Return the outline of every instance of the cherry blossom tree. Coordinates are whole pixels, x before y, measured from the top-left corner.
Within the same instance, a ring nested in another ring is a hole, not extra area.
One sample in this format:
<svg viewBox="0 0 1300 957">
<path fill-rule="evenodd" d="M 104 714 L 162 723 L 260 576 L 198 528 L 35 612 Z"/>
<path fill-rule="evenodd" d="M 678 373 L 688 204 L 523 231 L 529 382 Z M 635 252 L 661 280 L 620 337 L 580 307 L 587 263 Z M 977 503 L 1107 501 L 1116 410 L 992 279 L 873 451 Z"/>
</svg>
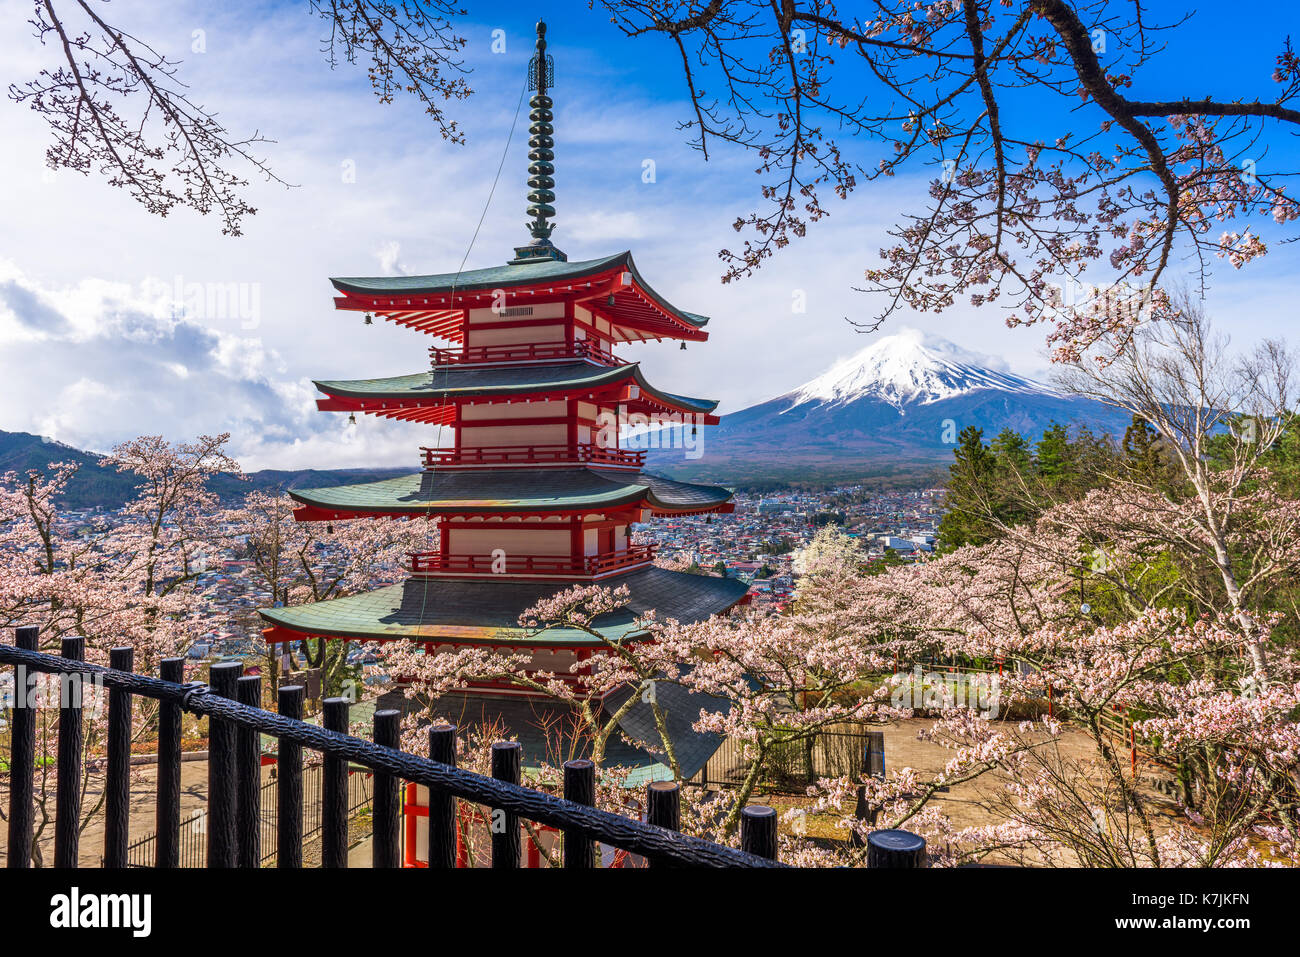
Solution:
<svg viewBox="0 0 1300 957">
<path fill-rule="evenodd" d="M 179 206 L 221 216 L 223 234 L 240 236 L 244 217 L 257 212 L 243 196 L 249 173 L 283 183 L 257 151 L 268 139 L 259 133 L 235 133 L 212 111 L 195 100 L 179 74 L 180 63 L 116 21 L 107 3 L 88 0 L 34 0 L 29 22 L 40 45 L 51 52 L 51 62 L 33 80 L 8 87 L 9 98 L 36 111 L 49 125 L 53 139 L 45 155 L 49 167 L 105 176 L 109 185 L 124 189 L 149 212 L 163 217 Z M 445 114 L 444 103 L 470 95 L 459 54 L 467 41 L 453 29 L 451 19 L 466 12 L 442 0 L 306 0 L 306 12 L 326 30 L 321 47 L 330 65 L 363 63 L 375 96 L 386 105 L 403 93 L 418 99 L 444 138 L 458 143 L 464 140 L 456 121 Z"/>
<path fill-rule="evenodd" d="M 298 522 L 294 517 L 295 503 L 287 496 L 253 492 L 221 515 L 221 523 L 237 552 L 250 558 L 255 576 L 270 595 L 271 604 L 298 605 L 328 600 L 364 591 L 401 577 L 408 553 L 430 546 L 423 523 L 391 521 Z M 351 641 L 303 639 L 297 649 L 308 667 L 321 669 L 322 696 L 338 693 L 346 676 L 347 658 L 354 645 Z M 287 657 L 292 668 L 295 654 L 286 646 L 282 653 L 271 647 L 266 653 L 271 689 L 278 687 L 280 660 Z"/>
<path fill-rule="evenodd" d="M 217 473 L 238 473 L 238 465 L 223 451 L 229 436 L 201 437 L 194 443 L 168 443 L 159 437 L 145 437 L 118 445 L 104 462 L 139 479 L 135 497 L 110 521 L 102 515 L 73 520 L 59 499 L 77 467 L 54 463 L 47 473 L 7 474 L 0 478 L 0 621 L 7 627 L 26 624 L 39 625 L 42 650 L 57 651 L 62 636 L 84 635 L 86 661 L 107 666 L 112 647 L 132 646 L 136 671 L 154 674 L 162 658 L 182 654 L 203 626 L 202 598 L 193 586 L 220 544 L 214 520 L 216 499 L 205 483 Z M 57 730 L 57 707 L 41 707 L 38 725 L 34 863 L 42 862 L 41 839 L 53 822 L 53 760 Z M 89 786 L 104 748 L 107 716 L 103 701 L 90 694 L 86 707 L 83 793 L 95 796 L 84 803 L 80 825 L 83 831 L 101 809 L 104 793 Z M 142 698 L 133 710 L 132 741 L 146 740 L 155 727 L 157 704 Z"/>
<path fill-rule="evenodd" d="M 1015 852 L 1036 854 L 1040 863 L 1063 849 L 1073 861 L 1093 866 L 1176 866 L 1263 862 L 1255 845 L 1273 828 L 1272 840 L 1293 842 L 1298 793 L 1296 771 L 1300 729 L 1295 723 L 1297 662 L 1293 651 L 1244 631 L 1233 613 L 1188 615 L 1183 591 L 1159 574 L 1159 552 L 1180 545 L 1173 529 L 1144 543 L 1132 531 L 1139 521 L 1154 531 L 1173 521 L 1168 510 L 1151 512 L 1096 491 L 1081 502 L 1051 510 L 1031 528 L 1010 529 L 1003 540 L 864 579 L 863 586 L 887 612 L 896 629 L 934 642 L 948 655 L 973 659 L 997 654 L 1020 664 L 999 676 L 1003 702 L 1040 700 L 1051 693 L 1058 718 L 1083 731 L 1094 745 L 1090 761 L 1065 758 L 1054 747 L 1030 747 L 997 770 L 1006 779 L 1001 798 L 989 802 L 990 810 L 1022 834 Z M 1177 774 L 1183 817 L 1171 825 L 1156 824 L 1152 798 L 1139 787 L 1124 755 L 1140 738 L 1158 762 Z M 1115 719 L 1131 724 L 1134 741 L 1119 743 L 1113 733 Z M 1256 681 L 1255 654 L 1263 656 L 1269 685 Z M 1107 542 L 1106 560 L 1097 561 L 1097 541 Z"/>
<path fill-rule="evenodd" d="M 861 12 L 824 0 L 772 4 L 750 0 L 685 4 L 661 0 L 601 0 L 613 22 L 630 37 L 662 37 L 674 48 L 691 108 L 683 126 L 706 157 L 721 144 L 754 154 L 764 208 L 736 219 L 734 228 L 749 235 L 740 251 L 722 250 L 725 282 L 749 275 L 829 213 L 828 196 L 844 199 L 864 185 L 913 172 L 929 177 L 928 208 L 903 215 L 865 279 L 884 304 L 870 329 L 900 310 L 941 311 L 960 301 L 1006 304 L 1011 324 L 1048 322 L 1059 359 L 1074 358 L 1080 345 L 1167 312 L 1161 284 L 1178 256 L 1187 256 L 1202 273 L 1218 257 L 1238 268 L 1267 251 L 1266 235 L 1300 215 L 1284 184 L 1295 168 L 1263 158 L 1267 142 L 1295 130 L 1300 64 L 1287 39 L 1278 35 L 1274 62 L 1254 69 L 1273 89 L 1258 96 L 1247 69 L 1220 74 L 1222 95 L 1205 96 L 1203 86 L 1165 94 L 1157 55 L 1184 16 L 1156 17 L 1143 3 L 1112 0 L 886 0 Z M 1082 286 L 1090 271 L 1101 271 L 1094 293 Z"/>
<path fill-rule="evenodd" d="M 1179 512 L 1175 527 L 1184 545 L 1210 559 L 1220 579 L 1227 607 L 1245 634 L 1261 634 L 1250 651 L 1259 680 L 1266 680 L 1263 628 L 1250 612 L 1250 593 L 1294 569 L 1296 507 L 1256 488 L 1262 461 L 1293 420 L 1295 360 L 1281 341 L 1264 341 L 1247 355 L 1233 356 L 1227 338 L 1217 334 L 1198 299 L 1185 293 L 1176 296 L 1177 314 L 1160 323 L 1146 325 L 1117 341 L 1113 333 L 1102 337 L 1092 353 L 1083 355 L 1061 373 L 1061 381 L 1072 391 L 1127 411 L 1150 425 L 1190 489 L 1190 495 L 1175 502 L 1166 490 L 1152 487 L 1142 476 L 1125 475 L 1115 484 L 1141 492 L 1160 515 Z M 1258 518 L 1252 529 L 1238 517 L 1243 513 Z"/>
<path fill-rule="evenodd" d="M 871 829 L 904 826 L 928 838 L 933 863 L 951 865 L 990 859 L 1040 865 L 1129 866 L 1256 866 L 1286 860 L 1300 843 L 1296 821 L 1300 808 L 1300 667 L 1294 649 L 1270 637 L 1278 617 L 1263 600 L 1298 572 L 1296 506 L 1257 472 L 1235 497 L 1229 542 L 1254 627 L 1248 632 L 1216 582 L 1214 548 L 1204 540 L 1198 496 L 1163 495 L 1119 480 L 1044 509 L 1033 520 L 1001 527 L 995 540 L 870 574 L 852 538 L 825 530 L 796 559 L 801 571 L 790 613 L 764 616 L 734 614 L 689 624 L 643 617 L 639 641 L 613 641 L 593 623 L 627 602 L 627 592 L 583 585 L 556 595 L 526 612 L 520 624 L 540 635 L 549 627 L 579 628 L 600 642 L 602 652 L 559 674 L 537 670 L 528 651 L 473 648 L 446 651 L 411 642 L 384 646 L 385 662 L 408 696 L 426 703 L 488 679 L 567 703 L 575 715 L 568 746 L 557 745 L 539 780 L 557 782 L 555 766 L 579 749 L 597 758 L 610 808 L 635 804 L 604 757 L 623 712 L 603 712 L 595 703 L 617 687 L 652 704 L 660 740 L 644 743 L 681 777 L 655 689 L 673 685 L 726 706 L 700 707 L 692 726 L 742 742 L 749 762 L 741 785 L 718 795 L 683 787 L 683 830 L 734 844 L 740 811 L 755 795 L 777 756 L 849 721 L 884 724 L 906 716 L 931 720 L 921 738 L 950 752 L 936 773 L 899 766 L 880 778 L 856 773 L 812 782 L 809 805 L 789 811 L 782 859 L 807 866 L 861 865 Z M 1000 714 L 957 696 L 948 684 L 919 701 L 909 671 L 938 657 L 957 663 L 1004 662 L 995 684 Z M 957 828 L 943 811 L 943 796 L 951 787 L 979 785 L 974 800 L 991 818 L 988 824 Z M 829 815 L 846 836 L 840 845 L 810 842 L 798 833 L 807 814 Z M 1154 794 L 1137 776 L 1138 762 L 1178 784 L 1176 806 Z M 420 747 L 418 725 L 436 717 L 431 707 L 408 717 L 407 746 Z"/>
<path fill-rule="evenodd" d="M 888 669 L 899 648 L 882 637 L 873 645 L 849 616 L 813 595 L 809 584 L 809 612 L 792 616 L 718 616 L 690 625 L 645 616 L 639 624 L 644 633 L 638 640 L 615 640 L 592 623 L 601 616 L 626 605 L 627 589 L 577 585 L 537 604 L 521 615 L 520 624 L 543 635 L 548 628 L 577 628 L 599 641 L 602 651 L 574 664 L 564 675 L 535 669 L 530 652 L 476 647 L 432 651 L 416 641 L 383 644 L 384 666 L 417 705 L 410 710 L 409 728 L 437 720 L 433 700 L 483 681 L 501 682 L 570 705 L 575 716 L 575 736 L 583 751 L 611 775 L 611 789 L 627 770 L 604 766 L 610 738 L 623 733 L 618 724 L 639 700 L 649 704 L 657 732 L 656 741 L 629 741 L 659 755 L 680 782 L 683 778 L 658 689 L 671 684 L 702 698 L 693 726 L 697 732 L 711 732 L 743 742 L 748 768 L 739 788 L 724 796 L 692 795 L 684 809 L 686 831 L 734 842 L 740 813 L 782 750 L 807 748 L 821 734 L 848 721 L 883 720 L 893 713 L 884 692 L 862 695 L 856 685 L 866 677 Z M 603 710 L 600 701 L 620 688 L 628 692 L 621 705 Z M 844 583 L 810 575 L 828 592 Z"/>
<path fill-rule="evenodd" d="M 727 701 L 727 709 L 701 710 L 694 726 L 698 731 L 709 731 L 743 743 L 748 769 L 736 792 L 734 804 L 722 821 L 722 831 L 729 834 L 738 825 L 740 812 L 770 768 L 770 762 L 784 750 L 802 751 L 810 770 L 812 748 L 819 735 L 851 721 L 880 720 L 889 713 L 888 703 L 854 691 L 867 676 L 887 669 L 890 660 L 881 647 L 864 641 L 854 628 L 826 628 L 824 620 L 791 615 L 717 617 L 691 625 L 668 624 L 655 640 L 670 660 L 689 662 L 675 677 L 685 688 Z"/>
<path fill-rule="evenodd" d="M 797 550 L 792 557 L 792 570 L 794 574 L 812 580 L 836 579 L 854 575 L 866 564 L 867 559 L 858 540 L 844 533 L 835 525 L 826 525 L 817 531 L 807 545 Z"/>
<path fill-rule="evenodd" d="M 471 682 L 502 682 L 571 706 L 577 719 L 579 732 L 594 762 L 602 765 L 610 739 L 619 733 L 619 723 L 641 699 L 650 705 L 660 739 L 650 745 L 661 754 L 676 777 L 681 778 L 680 768 L 663 710 L 655 694 L 656 682 L 670 680 L 678 668 L 653 640 L 621 640 L 598 628 L 593 621 L 625 606 L 630 596 L 626 586 L 615 587 L 575 585 L 533 605 L 520 616 L 520 625 L 536 635 L 555 628 L 574 628 L 590 636 L 599 648 L 593 655 L 577 661 L 563 674 L 533 668 L 531 652 L 523 649 L 505 650 L 490 647 L 468 646 L 430 653 L 423 643 L 409 641 L 386 643 L 380 647 L 389 674 L 399 679 L 407 697 L 431 703 L 436 696 L 468 687 Z M 602 708 L 602 699 L 621 687 L 630 690 L 625 700 L 609 712 Z M 653 628 L 653 618 L 648 617 L 639 623 L 645 629 Z"/>
</svg>

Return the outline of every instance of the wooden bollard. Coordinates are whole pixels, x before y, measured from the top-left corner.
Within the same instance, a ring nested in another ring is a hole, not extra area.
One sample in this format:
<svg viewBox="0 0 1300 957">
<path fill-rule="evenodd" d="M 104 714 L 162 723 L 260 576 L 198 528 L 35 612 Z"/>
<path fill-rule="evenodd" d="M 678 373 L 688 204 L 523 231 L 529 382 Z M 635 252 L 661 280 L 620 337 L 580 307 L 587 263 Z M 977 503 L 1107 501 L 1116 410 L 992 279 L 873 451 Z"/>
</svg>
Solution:
<svg viewBox="0 0 1300 957">
<path fill-rule="evenodd" d="M 376 772 L 373 780 L 372 815 L 373 826 L 372 849 L 372 869 L 391 869 L 400 867 L 399 828 L 400 804 L 398 779 L 392 775 Z M 374 739 L 376 744 L 395 749 L 400 749 L 400 734 L 401 712 L 394 709 L 377 710 L 373 716 Z"/>
<path fill-rule="evenodd" d="M 595 803 L 595 767 L 593 761 L 586 759 L 577 759 L 564 762 L 563 767 L 563 786 L 565 799 L 592 807 Z M 563 863 L 566 868 L 589 869 L 594 868 L 594 842 L 575 831 L 566 830 L 563 834 Z"/>
<path fill-rule="evenodd" d="M 237 862 L 236 821 L 237 794 L 236 761 L 236 726 L 224 720 L 209 716 L 208 806 L 207 829 L 207 867 L 215 869 L 233 868 Z M 242 663 L 236 661 L 214 663 L 209 670 L 210 693 L 236 701 L 238 679 L 242 673 Z"/>
<path fill-rule="evenodd" d="M 867 867 L 872 868 L 921 868 L 927 866 L 926 845 L 924 838 L 911 832 L 897 829 L 876 830 L 869 834 L 867 840 Z"/>
<path fill-rule="evenodd" d="M 491 835 L 491 867 L 502 869 L 515 869 L 520 867 L 521 845 L 520 820 L 517 814 L 503 809 L 493 808 L 489 819 Z M 520 785 L 522 772 L 522 746 L 517 742 L 500 741 L 491 746 L 491 776 L 497 780 L 516 785 Z"/>
<path fill-rule="evenodd" d="M 676 831 L 680 829 L 680 805 L 681 797 L 679 784 L 672 781 L 655 781 L 646 786 L 646 814 L 648 823 L 671 830 Z M 673 866 L 650 858 L 646 861 L 649 868 Z"/>
<path fill-rule="evenodd" d="M 751 805 L 741 809 L 741 847 L 743 851 L 771 860 L 776 860 L 778 853 L 778 818 L 775 810 L 769 806 Z"/>
<path fill-rule="evenodd" d="M 456 867 L 458 854 L 457 825 L 458 801 L 453 795 L 435 788 L 428 788 L 428 866 L 432 869 L 450 869 Z M 440 724 L 429 727 L 428 734 L 430 759 L 454 767 L 457 761 L 456 750 L 457 727 L 452 725 Z"/>
<path fill-rule="evenodd" d="M 321 867 L 345 869 L 348 865 L 348 759 L 334 753 L 325 752 L 323 757 Z M 349 728 L 350 700 L 342 696 L 323 700 L 322 724 L 326 730 L 347 735 Z"/>
</svg>

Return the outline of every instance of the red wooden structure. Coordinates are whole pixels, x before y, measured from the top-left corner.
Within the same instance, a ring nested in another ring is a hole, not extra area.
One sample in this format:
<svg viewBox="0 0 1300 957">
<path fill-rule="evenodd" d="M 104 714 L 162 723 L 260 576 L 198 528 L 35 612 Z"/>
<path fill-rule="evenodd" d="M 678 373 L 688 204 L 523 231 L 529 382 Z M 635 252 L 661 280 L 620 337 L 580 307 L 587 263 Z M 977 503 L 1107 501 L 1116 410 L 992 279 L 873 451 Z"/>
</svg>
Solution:
<svg viewBox="0 0 1300 957">
<path fill-rule="evenodd" d="M 300 521 L 394 518 L 424 518 L 432 532 L 430 548 L 412 555 L 408 581 L 370 592 L 297 607 L 261 609 L 269 644 L 313 639 L 414 640 L 432 654 L 472 644 L 529 650 L 536 668 L 561 675 L 607 649 L 603 641 L 574 628 L 528 632 L 517 622 L 523 609 L 571 584 L 594 581 L 630 589 L 627 611 L 592 622 L 607 640 L 635 641 L 642 611 L 689 623 L 725 611 L 745 598 L 745 583 L 672 571 L 653 565 L 654 547 L 634 541 L 634 526 L 655 517 L 732 511 L 730 491 L 641 473 L 646 453 L 625 448 L 629 428 L 691 430 L 717 422 L 715 403 L 654 388 L 639 368 L 616 355 L 623 343 L 670 340 L 705 342 L 708 318 L 676 308 L 646 282 L 628 251 L 572 264 L 552 242 L 551 100 L 542 86 L 531 104 L 531 240 L 505 265 L 438 275 L 333 279 L 336 308 L 348 314 L 366 314 L 443 340 L 429 350 L 432 366 L 406 376 L 318 382 L 320 410 L 424 423 L 433 441 L 420 448 L 422 471 L 378 482 L 291 491 Z M 470 689 L 483 695 L 524 694 L 494 681 Z M 550 75 L 540 23 L 535 75 Z"/>
</svg>

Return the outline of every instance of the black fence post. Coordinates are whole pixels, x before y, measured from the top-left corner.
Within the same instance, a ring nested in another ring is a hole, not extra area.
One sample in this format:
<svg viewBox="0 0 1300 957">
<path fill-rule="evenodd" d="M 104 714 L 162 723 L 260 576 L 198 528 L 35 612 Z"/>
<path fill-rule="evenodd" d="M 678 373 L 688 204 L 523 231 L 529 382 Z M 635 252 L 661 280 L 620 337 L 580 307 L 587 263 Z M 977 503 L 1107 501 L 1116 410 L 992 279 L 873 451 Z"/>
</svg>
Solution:
<svg viewBox="0 0 1300 957">
<path fill-rule="evenodd" d="M 303 803 L 302 768 L 302 745 L 285 739 L 279 739 L 277 749 L 277 868 L 299 869 L 302 865 Z M 278 693 L 278 711 L 281 716 L 297 720 L 302 719 L 306 689 L 300 685 L 280 686 Z"/>
<path fill-rule="evenodd" d="M 775 810 L 769 806 L 749 805 L 742 809 L 740 822 L 741 828 L 741 849 L 751 854 L 771 860 L 776 860 L 778 855 L 778 818 Z"/>
<path fill-rule="evenodd" d="M 520 822 L 518 816 L 504 809 L 491 808 L 489 825 L 491 834 L 492 868 L 519 868 L 521 851 Z M 491 777 L 516 785 L 520 784 L 522 768 L 522 748 L 518 742 L 495 742 L 491 747 Z"/>
<path fill-rule="evenodd" d="M 589 759 L 576 759 L 565 762 L 563 766 L 563 780 L 564 798 L 575 803 L 591 806 L 595 805 L 595 764 Z M 580 869 L 594 869 L 594 841 L 574 831 L 565 830 L 563 834 L 563 863 L 565 868 Z"/>
<path fill-rule="evenodd" d="M 646 810 L 648 823 L 674 831 L 680 830 L 680 787 L 676 782 L 659 781 L 648 784 L 646 790 Z M 672 866 L 649 859 L 646 864 L 650 867 Z"/>
<path fill-rule="evenodd" d="M 130 803 L 129 776 L 131 748 L 132 698 L 129 692 L 114 688 L 109 690 L 107 756 L 105 788 L 104 868 L 122 868 L 126 866 L 129 829 L 129 807 Z M 110 649 L 110 668 L 128 673 L 134 670 L 132 647 L 121 646 Z"/>
<path fill-rule="evenodd" d="M 344 757 L 326 752 L 323 759 L 324 768 L 322 814 L 322 866 L 328 868 L 346 868 L 348 849 L 348 761 Z M 348 734 L 350 702 L 345 697 L 325 698 L 323 719 L 325 729 L 343 734 Z"/>
<path fill-rule="evenodd" d="M 237 766 L 237 865 L 242 868 L 256 868 L 260 866 L 261 854 L 261 810 L 260 733 L 255 728 L 239 725 L 236 732 Z M 245 675 L 237 680 L 237 700 L 242 704 L 257 708 L 261 707 L 261 676 Z"/>
<path fill-rule="evenodd" d="M 871 831 L 867 841 L 867 867 L 872 868 L 921 868 L 927 866 L 926 844 L 925 839 L 911 832 L 895 829 Z"/>
<path fill-rule="evenodd" d="M 457 855 L 457 799 L 449 793 L 433 788 L 428 788 L 428 867 L 434 869 L 450 869 L 456 867 Z M 429 759 L 455 768 L 457 763 L 456 750 L 457 727 L 453 725 L 434 725 L 429 728 Z"/>
<path fill-rule="evenodd" d="M 866 735 L 866 742 L 864 747 L 862 772 L 864 776 L 883 779 L 886 773 L 885 768 L 884 731 L 868 731 Z M 856 790 L 855 817 L 874 826 L 879 811 L 869 807 L 866 797 L 866 787 L 859 785 Z M 865 841 L 855 829 L 850 836 L 850 844 L 854 847 L 861 847 Z"/>
<path fill-rule="evenodd" d="M 387 868 L 396 868 L 400 867 L 399 844 L 399 780 L 392 775 L 374 772 L 373 808 L 372 867 L 376 869 Z M 400 733 L 401 711 L 388 709 L 376 711 L 374 715 L 374 740 L 377 745 L 400 750 Z"/>
<path fill-rule="evenodd" d="M 178 703 L 162 702 L 159 707 L 158 744 L 158 772 L 156 786 L 156 816 L 155 867 L 160 868 L 178 868 L 180 859 L 179 827 L 180 823 L 181 752 L 182 711 Z M 178 684 L 184 683 L 184 658 L 166 658 L 160 662 L 160 676 L 162 680 Z"/>
<path fill-rule="evenodd" d="M 236 728 L 227 722 L 209 716 L 208 813 L 206 822 L 207 832 L 207 867 L 212 868 L 230 868 L 236 864 Z M 211 665 L 209 673 L 212 694 L 234 700 L 237 694 L 237 682 L 243 668 L 240 662 L 224 662 Z"/>
<path fill-rule="evenodd" d="M 34 785 L 36 709 L 31 692 L 34 677 L 23 664 L 15 668 L 15 699 L 11 723 L 11 750 L 9 759 L 10 781 L 10 797 L 8 831 L 8 868 L 30 868 L 34 821 L 33 791 Z M 39 626 L 24 626 L 15 629 L 15 647 L 27 651 L 38 651 Z"/>
<path fill-rule="evenodd" d="M 60 676 L 60 713 L 57 746 L 55 843 L 54 848 L 54 867 L 59 868 L 76 868 L 79 860 L 79 818 L 81 807 L 82 752 L 84 743 L 83 712 L 83 675 L 66 674 Z M 85 638 L 80 636 L 62 638 L 61 655 L 68 660 L 84 661 Z"/>
</svg>

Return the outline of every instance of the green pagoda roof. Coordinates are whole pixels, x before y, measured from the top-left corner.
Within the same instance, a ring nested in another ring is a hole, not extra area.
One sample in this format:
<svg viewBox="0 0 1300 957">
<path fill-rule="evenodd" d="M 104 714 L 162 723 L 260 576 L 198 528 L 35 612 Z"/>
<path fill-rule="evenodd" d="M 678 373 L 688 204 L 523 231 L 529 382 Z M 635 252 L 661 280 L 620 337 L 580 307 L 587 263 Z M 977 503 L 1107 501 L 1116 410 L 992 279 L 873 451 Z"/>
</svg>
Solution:
<svg viewBox="0 0 1300 957">
<path fill-rule="evenodd" d="M 426 471 L 375 482 L 307 490 L 289 490 L 290 496 L 297 502 L 327 511 L 384 514 L 487 513 L 578 510 L 624 505 L 646 500 L 650 507 L 668 511 L 701 509 L 724 504 L 732 497 L 726 488 L 685 483 L 656 476 L 623 471 L 582 468 L 447 471 Z"/>
<path fill-rule="evenodd" d="M 331 283 L 341 292 L 368 295 L 428 295 L 453 292 L 504 289 L 536 285 L 540 283 L 578 280 L 616 270 L 631 272 L 636 284 L 663 308 L 694 327 L 702 327 L 709 321 L 707 317 L 677 309 L 656 293 L 644 280 L 635 265 L 629 250 L 608 257 L 578 262 L 567 262 L 543 259 L 525 263 L 509 264 L 455 273 L 414 276 L 332 278 Z"/>
<path fill-rule="evenodd" d="M 648 395 L 667 405 L 707 414 L 717 407 L 717 401 L 682 396 L 657 390 L 647 383 L 637 362 L 608 368 L 581 361 L 552 364 L 505 367 L 441 366 L 428 371 L 396 377 L 352 380 L 323 380 L 314 382 L 319 390 L 332 396 L 366 399 L 412 399 L 434 397 L 509 395 L 525 395 L 553 390 L 566 391 L 610 385 L 631 379 Z"/>
<path fill-rule="evenodd" d="M 465 271 L 426 275 L 330 278 L 331 283 L 340 291 L 373 294 L 434 294 L 443 292 L 501 288 L 557 280 L 571 280 L 599 274 L 619 267 L 632 265 L 630 250 L 606 257 L 578 262 L 543 260 L 519 264 L 509 264 Z"/>
<path fill-rule="evenodd" d="M 565 583 L 478 579 L 415 579 L 366 593 L 293 607 L 259 609 L 259 613 L 266 622 L 303 634 L 367 640 L 452 640 L 462 644 L 513 644 L 550 647 L 590 647 L 600 642 L 577 628 L 555 628 L 533 634 L 519 626 L 518 618 L 529 606 L 566 588 Z M 600 582 L 611 587 L 627 585 L 632 596 L 627 607 L 593 620 L 594 627 L 609 639 L 620 640 L 643 632 L 638 618 L 652 609 L 661 620 L 671 618 L 686 623 L 700 621 L 730 608 L 744 597 L 748 586 L 743 581 L 677 572 L 650 565 Z"/>
</svg>

